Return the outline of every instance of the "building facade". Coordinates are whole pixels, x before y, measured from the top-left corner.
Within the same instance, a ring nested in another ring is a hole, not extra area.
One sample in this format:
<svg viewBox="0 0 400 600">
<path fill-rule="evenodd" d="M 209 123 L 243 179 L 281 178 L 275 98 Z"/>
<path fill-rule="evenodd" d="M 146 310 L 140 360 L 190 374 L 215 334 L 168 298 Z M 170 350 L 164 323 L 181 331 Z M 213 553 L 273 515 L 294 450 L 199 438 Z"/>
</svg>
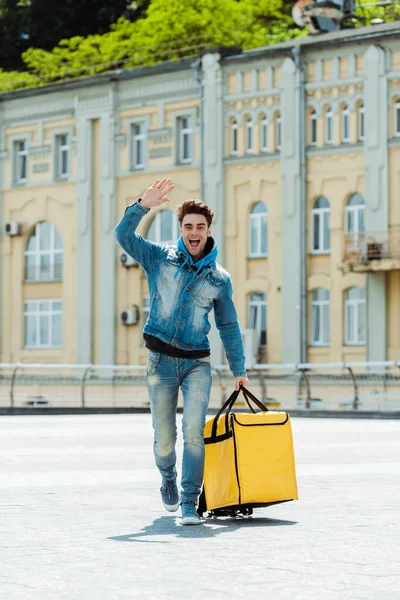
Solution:
<svg viewBox="0 0 400 600">
<path fill-rule="evenodd" d="M 123 212 L 155 179 L 170 176 L 176 185 L 170 204 L 153 211 L 141 222 L 139 232 L 153 241 L 175 242 L 180 233 L 173 209 L 185 199 L 202 197 L 217 213 L 212 230 L 219 243 L 220 262 L 231 274 L 241 327 L 250 331 L 257 362 L 281 363 L 380 360 L 400 359 L 400 25 L 395 23 L 299 40 L 240 53 L 219 49 L 205 53 L 198 63 L 170 64 L 0 95 L 1 306 L 1 363 L 35 362 L 113 364 L 143 364 L 147 355 L 140 335 L 149 310 L 147 282 L 142 270 L 120 251 L 112 231 Z M 216 329 L 212 329 L 213 361 L 219 364 L 225 360 Z"/>
</svg>

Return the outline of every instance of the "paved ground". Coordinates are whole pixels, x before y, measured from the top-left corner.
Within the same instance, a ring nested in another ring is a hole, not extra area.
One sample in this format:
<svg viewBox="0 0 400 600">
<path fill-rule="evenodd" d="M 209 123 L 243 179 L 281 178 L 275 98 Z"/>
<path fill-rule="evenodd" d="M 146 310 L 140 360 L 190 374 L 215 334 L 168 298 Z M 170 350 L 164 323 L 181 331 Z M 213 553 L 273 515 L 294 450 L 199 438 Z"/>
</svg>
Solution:
<svg viewBox="0 0 400 600">
<path fill-rule="evenodd" d="M 19 416 L 0 417 L 0 599 L 5 600 L 95 600 L 144 599 L 215 600 L 219 599 L 320 600 L 396 600 L 400 598 L 400 421 L 293 419 L 300 500 L 267 509 L 257 509 L 251 519 L 214 519 L 197 528 L 181 528 L 180 519 L 163 511 L 158 495 L 159 479 L 153 466 L 150 417 L 143 415 Z"/>
</svg>

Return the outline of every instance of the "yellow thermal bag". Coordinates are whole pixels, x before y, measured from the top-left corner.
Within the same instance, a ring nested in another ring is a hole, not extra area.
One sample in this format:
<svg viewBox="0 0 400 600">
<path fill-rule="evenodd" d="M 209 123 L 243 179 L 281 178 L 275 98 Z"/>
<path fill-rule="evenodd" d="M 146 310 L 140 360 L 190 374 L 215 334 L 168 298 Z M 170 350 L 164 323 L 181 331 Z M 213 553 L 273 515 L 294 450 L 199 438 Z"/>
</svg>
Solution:
<svg viewBox="0 0 400 600">
<path fill-rule="evenodd" d="M 214 418 L 207 421 L 205 425 L 205 461 L 203 494 L 199 504 L 200 514 L 206 510 L 211 511 L 218 509 L 249 509 L 246 514 L 251 514 L 253 508 L 294 500 L 298 498 L 293 441 L 289 414 L 285 412 L 272 412 L 245 388 L 241 386 L 241 390 L 252 413 L 232 413 L 231 410 L 240 392 L 234 392 Z M 249 401 L 253 402 L 262 412 L 255 412 Z"/>
</svg>

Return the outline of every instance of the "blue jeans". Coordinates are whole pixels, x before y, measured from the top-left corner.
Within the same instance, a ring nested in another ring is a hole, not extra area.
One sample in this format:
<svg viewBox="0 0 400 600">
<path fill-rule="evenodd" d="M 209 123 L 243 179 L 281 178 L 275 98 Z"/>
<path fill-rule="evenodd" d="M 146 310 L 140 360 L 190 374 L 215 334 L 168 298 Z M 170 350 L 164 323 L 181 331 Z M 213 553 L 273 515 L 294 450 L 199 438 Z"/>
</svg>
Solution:
<svg viewBox="0 0 400 600">
<path fill-rule="evenodd" d="M 163 478 L 173 480 L 176 476 L 176 453 L 175 449 L 177 437 L 176 418 L 179 386 L 183 393 L 183 421 L 182 425 L 184 446 L 183 451 L 181 484 L 182 488 L 182 500 L 197 500 L 200 493 L 203 480 L 204 466 L 204 427 L 209 401 L 212 380 L 210 358 L 194 360 L 170 357 L 166 355 L 149 351 L 147 366 L 147 380 L 154 433 L 154 452 L 156 464 Z"/>
</svg>

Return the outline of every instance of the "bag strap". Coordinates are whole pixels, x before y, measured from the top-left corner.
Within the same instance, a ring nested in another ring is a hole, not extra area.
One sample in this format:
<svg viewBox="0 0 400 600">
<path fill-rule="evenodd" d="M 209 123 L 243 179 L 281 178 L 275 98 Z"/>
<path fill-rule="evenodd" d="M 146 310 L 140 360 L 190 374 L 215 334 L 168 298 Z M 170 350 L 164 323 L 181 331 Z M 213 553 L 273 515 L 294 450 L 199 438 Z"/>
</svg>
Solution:
<svg viewBox="0 0 400 600">
<path fill-rule="evenodd" d="M 217 428 L 218 420 L 221 415 L 226 412 L 225 419 L 225 433 L 229 432 L 228 431 L 228 426 L 229 414 L 239 395 L 241 391 L 251 412 L 255 414 L 256 412 L 251 405 L 249 401 L 251 401 L 263 412 L 268 412 L 269 409 L 250 392 L 244 386 L 240 385 L 240 389 L 233 392 L 220 409 L 214 418 L 213 423 L 211 437 L 215 438 L 217 434 Z"/>
<path fill-rule="evenodd" d="M 250 400 L 263 412 L 267 412 L 270 410 L 260 401 L 248 390 L 244 387 L 245 386 L 240 385 L 240 388 L 243 394 L 248 405 L 254 414 L 255 412 L 250 405 L 248 400 Z"/>
</svg>

